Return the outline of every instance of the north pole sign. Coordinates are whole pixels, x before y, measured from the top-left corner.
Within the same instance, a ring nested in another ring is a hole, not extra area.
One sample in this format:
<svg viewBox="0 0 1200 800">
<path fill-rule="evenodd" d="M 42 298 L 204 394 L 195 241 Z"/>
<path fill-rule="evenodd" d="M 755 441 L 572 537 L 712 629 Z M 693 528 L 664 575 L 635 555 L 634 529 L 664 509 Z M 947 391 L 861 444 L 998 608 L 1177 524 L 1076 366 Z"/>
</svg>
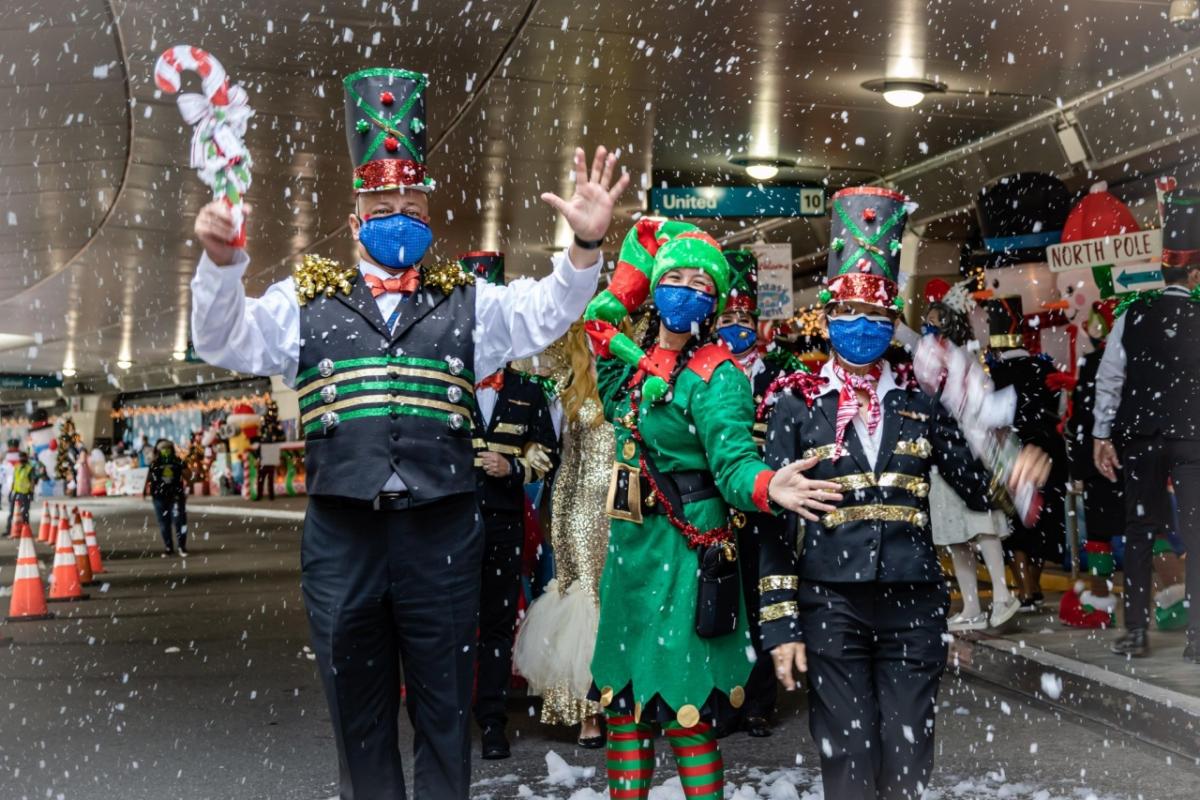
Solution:
<svg viewBox="0 0 1200 800">
<path fill-rule="evenodd" d="M 1116 236 L 1109 236 L 1051 245 L 1046 248 L 1047 262 L 1052 272 L 1062 272 L 1093 267 L 1157 261 L 1161 257 L 1162 247 L 1162 233 L 1158 228 Z"/>
</svg>

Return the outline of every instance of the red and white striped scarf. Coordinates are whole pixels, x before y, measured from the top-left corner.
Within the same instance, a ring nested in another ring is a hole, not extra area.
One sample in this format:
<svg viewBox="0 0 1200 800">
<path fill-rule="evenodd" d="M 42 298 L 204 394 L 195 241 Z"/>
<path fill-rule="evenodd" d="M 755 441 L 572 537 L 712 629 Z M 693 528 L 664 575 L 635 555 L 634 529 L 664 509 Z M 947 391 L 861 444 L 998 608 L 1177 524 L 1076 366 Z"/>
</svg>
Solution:
<svg viewBox="0 0 1200 800">
<path fill-rule="evenodd" d="M 837 459 L 843 451 L 843 444 L 846 428 L 859 412 L 860 406 L 857 392 L 862 391 L 868 396 L 868 412 L 867 425 L 869 433 L 873 435 L 882 418 L 882 412 L 877 389 L 882 370 L 881 364 L 877 362 L 867 374 L 850 373 L 844 369 L 840 363 L 835 360 L 832 366 L 833 374 L 841 383 L 835 427 L 835 449 L 833 460 Z"/>
</svg>

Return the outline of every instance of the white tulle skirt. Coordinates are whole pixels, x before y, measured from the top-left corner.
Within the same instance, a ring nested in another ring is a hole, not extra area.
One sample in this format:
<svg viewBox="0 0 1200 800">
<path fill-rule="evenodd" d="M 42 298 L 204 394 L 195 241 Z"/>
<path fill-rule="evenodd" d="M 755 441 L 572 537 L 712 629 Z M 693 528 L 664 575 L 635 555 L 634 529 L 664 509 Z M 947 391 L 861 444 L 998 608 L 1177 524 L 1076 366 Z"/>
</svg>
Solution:
<svg viewBox="0 0 1200 800">
<path fill-rule="evenodd" d="M 552 687 L 568 686 L 577 697 L 586 696 L 592 681 L 590 668 L 598 623 L 598 609 L 592 597 L 575 582 L 561 593 L 556 580 L 548 584 L 544 593 L 530 605 L 517 637 L 514 652 L 514 668 L 529 682 L 532 693 L 540 695 Z"/>
</svg>

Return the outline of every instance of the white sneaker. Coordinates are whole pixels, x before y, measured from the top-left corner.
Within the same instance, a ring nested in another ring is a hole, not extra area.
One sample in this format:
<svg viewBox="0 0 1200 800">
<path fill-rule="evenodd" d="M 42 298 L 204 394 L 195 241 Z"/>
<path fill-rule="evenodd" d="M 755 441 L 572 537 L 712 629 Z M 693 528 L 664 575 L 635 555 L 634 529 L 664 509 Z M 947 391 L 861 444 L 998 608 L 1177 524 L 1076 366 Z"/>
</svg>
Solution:
<svg viewBox="0 0 1200 800">
<path fill-rule="evenodd" d="M 994 628 L 998 628 L 1006 623 L 1010 620 L 1017 614 L 1021 607 L 1021 601 L 1015 596 L 1011 595 L 1006 603 L 999 605 L 993 603 L 990 619 L 990 626 Z"/>
<path fill-rule="evenodd" d="M 974 616 L 966 616 L 961 612 L 951 617 L 947 622 L 949 632 L 962 632 L 982 630 L 988 628 L 988 618 L 987 614 L 982 612 Z"/>
</svg>

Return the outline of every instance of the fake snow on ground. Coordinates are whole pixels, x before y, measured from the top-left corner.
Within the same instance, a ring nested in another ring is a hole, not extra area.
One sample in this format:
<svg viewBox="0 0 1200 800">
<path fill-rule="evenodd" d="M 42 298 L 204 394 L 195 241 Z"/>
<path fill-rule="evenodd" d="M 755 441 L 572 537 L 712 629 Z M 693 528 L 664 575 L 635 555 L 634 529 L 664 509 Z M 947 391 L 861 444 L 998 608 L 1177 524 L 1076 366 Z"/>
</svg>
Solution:
<svg viewBox="0 0 1200 800">
<path fill-rule="evenodd" d="M 496 800 L 500 797 L 516 797 L 522 800 L 609 800 L 604 774 L 596 774 L 595 768 L 571 766 L 553 750 L 546 754 L 547 776 L 536 785 L 523 784 L 517 775 L 509 775 L 473 783 L 471 796 L 477 800 Z M 925 793 L 924 800 L 1130 800 L 1124 796 L 1098 793 L 1086 788 L 1045 786 L 1011 779 L 1001 771 L 993 771 L 977 777 L 936 774 L 936 784 Z M 757 767 L 741 768 L 726 766 L 725 800 L 825 800 L 818 770 L 800 767 L 780 770 L 769 770 Z M 678 778 L 674 773 L 674 759 L 658 757 L 656 775 L 669 779 L 651 788 L 649 800 L 686 800 Z"/>
</svg>

